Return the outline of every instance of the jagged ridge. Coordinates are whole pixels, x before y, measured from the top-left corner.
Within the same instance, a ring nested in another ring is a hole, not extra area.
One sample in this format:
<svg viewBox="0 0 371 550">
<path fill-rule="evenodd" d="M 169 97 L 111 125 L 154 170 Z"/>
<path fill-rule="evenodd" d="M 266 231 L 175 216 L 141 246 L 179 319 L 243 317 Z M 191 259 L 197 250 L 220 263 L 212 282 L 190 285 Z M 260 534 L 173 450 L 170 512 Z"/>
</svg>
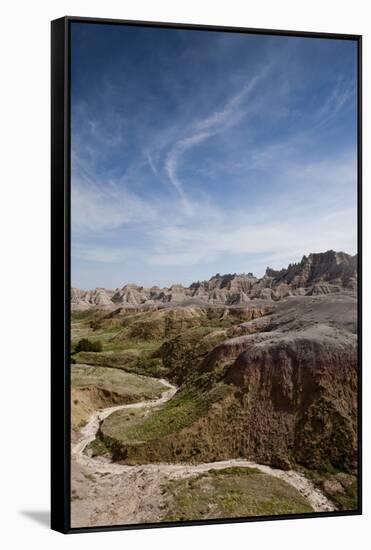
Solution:
<svg viewBox="0 0 371 550">
<path fill-rule="evenodd" d="M 357 255 L 352 256 L 343 252 L 337 252 L 330 250 L 323 253 L 313 253 L 308 256 L 303 256 L 301 262 L 292 264 L 281 270 L 274 270 L 268 267 L 262 278 L 256 278 L 252 273 L 215 275 L 210 280 L 194 282 L 188 288 L 176 283 L 168 288 L 160 288 L 156 286 L 147 288 L 133 284 L 127 284 L 120 289 L 112 290 L 101 288 L 90 290 L 84 290 L 73 288 L 71 292 L 71 304 L 73 309 L 85 309 L 93 307 L 104 308 L 116 307 L 121 305 L 134 306 L 157 304 L 173 304 L 237 305 L 245 304 L 252 300 L 260 299 L 277 301 L 289 296 L 295 296 L 328 294 L 343 291 L 355 291 L 357 287 Z"/>
</svg>

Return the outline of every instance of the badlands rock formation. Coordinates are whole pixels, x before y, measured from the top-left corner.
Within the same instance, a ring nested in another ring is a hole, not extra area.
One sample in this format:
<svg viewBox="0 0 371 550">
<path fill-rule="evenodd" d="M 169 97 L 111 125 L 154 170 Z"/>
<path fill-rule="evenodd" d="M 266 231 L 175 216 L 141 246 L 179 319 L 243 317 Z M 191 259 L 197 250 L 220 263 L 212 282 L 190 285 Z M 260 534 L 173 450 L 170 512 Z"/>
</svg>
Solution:
<svg viewBox="0 0 371 550">
<path fill-rule="evenodd" d="M 177 284 L 167 288 L 152 287 L 146 288 L 133 284 L 128 284 L 115 290 L 100 288 L 93 290 L 84 290 L 73 288 L 71 292 L 71 304 L 73 310 L 82 310 L 92 308 L 110 308 L 122 306 L 199 304 L 197 305 L 243 305 L 255 299 L 278 301 L 288 296 L 309 296 L 335 293 L 346 290 L 353 291 L 357 289 L 357 256 L 352 256 L 342 252 L 336 252 L 332 250 L 323 253 L 316 253 L 304 256 L 300 262 L 278 271 L 268 267 L 262 278 L 256 278 L 252 273 L 216 275 L 207 281 L 195 282 L 188 287 Z"/>
<path fill-rule="evenodd" d="M 273 303 L 269 314 L 261 310 L 261 317 L 253 316 L 250 321 L 243 321 L 223 330 L 217 329 L 205 336 L 193 329 L 184 331 L 163 343 L 158 353 L 161 357 L 169 379 L 180 386 L 173 408 L 158 413 L 161 419 L 158 424 L 163 426 L 177 418 L 176 414 L 189 400 L 194 401 L 194 408 L 202 408 L 198 415 L 188 412 L 187 422 L 181 422 L 177 430 L 170 430 L 166 435 L 144 441 L 120 442 L 103 423 L 102 436 L 106 444 L 113 450 L 114 458 L 133 464 L 151 462 L 206 462 L 236 458 L 244 458 L 283 469 L 289 469 L 298 465 L 319 471 L 339 470 L 353 475 L 357 470 L 357 300 L 353 293 L 337 293 L 320 296 L 299 296 Z"/>
</svg>

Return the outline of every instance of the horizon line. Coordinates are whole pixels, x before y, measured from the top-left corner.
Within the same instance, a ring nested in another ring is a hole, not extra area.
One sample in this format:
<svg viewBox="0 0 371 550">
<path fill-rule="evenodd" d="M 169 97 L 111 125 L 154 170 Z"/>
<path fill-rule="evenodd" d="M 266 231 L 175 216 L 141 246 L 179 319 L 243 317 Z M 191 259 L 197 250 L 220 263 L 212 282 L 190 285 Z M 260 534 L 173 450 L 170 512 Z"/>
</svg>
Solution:
<svg viewBox="0 0 371 550">
<path fill-rule="evenodd" d="M 90 292 L 98 290 L 107 290 L 114 291 L 119 290 L 131 285 L 141 288 L 145 288 L 150 289 L 154 288 L 165 289 L 169 289 L 175 286 L 181 286 L 184 288 L 189 288 L 192 284 L 206 282 L 210 281 L 213 278 L 218 276 L 222 278 L 229 276 L 250 276 L 258 280 L 263 278 L 265 276 L 268 269 L 279 272 L 287 269 L 291 266 L 300 264 L 306 257 L 307 260 L 310 256 L 317 255 L 324 255 L 330 252 L 337 254 L 345 254 L 352 258 L 358 255 L 358 249 L 355 254 L 351 254 L 342 250 L 329 249 L 323 252 L 312 252 L 307 254 L 303 254 L 302 259 L 296 262 L 291 262 L 285 267 L 278 268 L 278 269 L 267 266 L 264 273 L 261 277 L 254 275 L 252 271 L 242 272 L 232 272 L 221 274 L 218 272 L 210 276 L 209 279 L 199 279 L 192 281 L 188 286 L 178 281 L 166 286 L 161 286 L 154 284 L 150 286 L 133 282 L 127 282 L 121 286 L 112 287 L 102 286 L 97 286 L 93 288 L 84 288 L 71 285 L 71 290 L 83 290 L 87 292 Z"/>
</svg>

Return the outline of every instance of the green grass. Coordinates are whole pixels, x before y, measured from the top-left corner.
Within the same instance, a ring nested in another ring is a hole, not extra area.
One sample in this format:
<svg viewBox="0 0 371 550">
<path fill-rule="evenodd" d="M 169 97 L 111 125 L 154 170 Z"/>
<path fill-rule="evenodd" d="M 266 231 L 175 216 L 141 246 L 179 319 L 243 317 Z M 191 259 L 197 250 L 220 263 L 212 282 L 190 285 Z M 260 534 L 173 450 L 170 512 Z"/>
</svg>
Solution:
<svg viewBox="0 0 371 550">
<path fill-rule="evenodd" d="M 71 352 L 74 353 L 76 352 L 76 347 L 79 341 L 83 338 L 87 338 L 93 342 L 101 341 L 104 351 L 111 346 L 111 341 L 113 334 L 106 332 L 93 332 L 92 329 L 84 327 L 84 329 L 76 330 L 76 328 L 72 327 L 71 336 Z"/>
<path fill-rule="evenodd" d="M 146 341 L 144 342 L 136 340 L 130 339 L 121 341 L 117 340 L 110 340 L 103 343 L 103 349 L 106 351 L 114 351 L 114 352 L 135 350 L 140 351 L 149 352 L 153 351 L 158 348 L 160 342 L 156 341 Z"/>
<path fill-rule="evenodd" d="M 119 369 L 136 374 L 158 378 L 167 378 L 168 370 L 164 367 L 160 357 L 153 357 L 153 352 L 134 348 L 115 352 L 109 351 L 100 353 L 94 352 L 81 352 L 73 356 L 73 362 L 77 363 L 81 363 L 93 366 L 109 367 Z"/>
<path fill-rule="evenodd" d="M 122 371 L 118 369 L 99 367 L 95 367 L 82 364 L 76 364 L 71 366 L 71 385 L 76 388 L 87 387 L 99 387 L 117 393 L 128 394 L 134 394 L 140 398 L 143 397 L 150 399 L 160 396 L 163 392 L 165 388 L 161 382 Z"/>
<path fill-rule="evenodd" d="M 171 316 L 171 310 L 168 310 L 169 316 L 164 315 L 164 310 L 159 311 L 129 312 L 125 314 L 113 312 L 107 313 L 90 311 L 82 312 L 73 312 L 71 326 L 72 352 L 80 338 L 88 338 L 92 341 L 101 340 L 105 351 L 120 351 L 130 349 L 138 349 L 148 351 L 152 351 L 168 339 L 172 339 L 179 335 L 183 338 L 182 346 L 200 341 L 206 335 L 218 329 L 225 329 L 236 323 L 246 320 L 246 313 L 242 310 L 231 310 L 226 318 L 223 316 L 224 309 L 207 312 L 208 316 L 203 312 L 199 318 L 180 320 Z M 212 347 L 212 342 L 206 342 L 202 345 L 201 354 L 206 347 Z"/>
<path fill-rule="evenodd" d="M 226 334 L 222 331 L 212 326 L 209 325 L 205 326 L 192 328 L 185 331 L 175 337 L 165 341 L 161 346 L 160 351 L 164 366 L 169 370 L 170 376 L 178 385 L 195 382 L 200 375 L 200 366 L 207 355 L 217 344 L 226 338 Z"/>
<path fill-rule="evenodd" d="M 139 351 L 134 349 L 124 351 L 115 353 L 113 352 L 80 352 L 74 355 L 75 362 L 96 366 L 117 368 L 125 370 L 125 366 L 129 365 L 138 358 Z"/>
<path fill-rule="evenodd" d="M 170 370 L 174 371 L 172 377 L 178 383 L 183 382 L 183 374 L 188 378 L 188 371 L 193 371 L 197 365 L 203 358 L 217 343 L 225 338 L 226 334 L 217 333 L 219 328 L 231 325 L 231 319 L 223 319 L 220 313 L 213 318 L 209 320 L 203 312 L 202 319 L 186 319 L 186 322 L 195 322 L 196 326 L 183 325 L 179 320 L 164 316 L 163 311 L 117 314 L 113 312 L 107 314 L 90 312 L 76 312 L 72 314 L 71 333 L 71 349 L 74 362 L 81 362 L 80 358 L 75 356 L 77 343 L 83 338 L 87 338 L 92 342 L 101 341 L 103 353 L 110 352 L 118 353 L 125 352 L 135 352 L 143 355 L 146 360 L 152 354 L 160 350 L 163 370 L 158 371 L 159 362 L 152 371 L 162 376 Z M 147 374 L 141 363 L 135 364 L 126 365 L 135 372 Z M 89 364 L 97 364 L 94 359 L 89 357 Z M 168 333 L 169 338 L 165 339 L 165 332 Z"/>
<path fill-rule="evenodd" d="M 213 470 L 199 476 L 170 482 L 163 488 L 163 493 L 168 495 L 168 511 L 163 521 L 175 521 L 232 517 L 244 517 L 313 512 L 311 507 L 298 491 L 285 482 L 254 469 L 234 467 L 222 470 Z"/>
<path fill-rule="evenodd" d="M 90 451 L 92 457 L 100 456 L 103 455 L 110 454 L 110 450 L 106 447 L 105 443 L 99 438 L 95 438 L 87 447 L 87 451 Z"/>
<path fill-rule="evenodd" d="M 248 476 L 256 474 L 261 474 L 261 471 L 259 469 L 252 467 L 245 467 L 233 466 L 228 468 L 220 469 L 210 469 L 207 473 L 201 475 L 208 476 L 226 476 L 230 475 L 235 476 Z"/>
<path fill-rule="evenodd" d="M 152 351 L 157 348 L 158 348 L 162 341 L 157 339 L 147 340 L 142 340 L 138 338 L 132 338 L 128 336 L 122 339 L 117 337 L 120 332 L 120 327 L 110 327 L 95 331 L 90 327 L 85 325 L 76 327 L 76 323 L 72 324 L 71 333 L 71 352 L 75 353 L 77 343 L 83 338 L 87 338 L 93 342 L 101 341 L 103 347 L 103 351 L 114 351 L 116 352 L 134 349 L 142 351 Z"/>
<path fill-rule="evenodd" d="M 221 397 L 229 389 L 225 386 L 217 386 L 214 390 L 206 394 L 198 393 L 194 391 L 186 390 L 182 391 L 161 407 L 148 413 L 142 410 L 132 411 L 121 410 L 114 413 L 107 418 L 103 423 L 101 429 L 103 434 L 108 436 L 121 442 L 130 443 L 135 443 L 157 439 L 164 437 L 169 434 L 178 432 L 184 428 L 192 424 L 201 417 L 206 414 L 212 402 Z"/>
<path fill-rule="evenodd" d="M 101 321 L 104 316 L 101 312 L 96 312 L 88 311 L 86 312 L 73 312 L 71 318 L 71 351 L 74 352 L 76 345 L 81 338 L 87 338 L 93 342 L 101 339 L 104 350 L 124 349 L 126 347 L 125 343 L 115 342 L 114 340 L 115 336 L 119 333 L 122 327 L 120 326 L 100 325 Z"/>
</svg>

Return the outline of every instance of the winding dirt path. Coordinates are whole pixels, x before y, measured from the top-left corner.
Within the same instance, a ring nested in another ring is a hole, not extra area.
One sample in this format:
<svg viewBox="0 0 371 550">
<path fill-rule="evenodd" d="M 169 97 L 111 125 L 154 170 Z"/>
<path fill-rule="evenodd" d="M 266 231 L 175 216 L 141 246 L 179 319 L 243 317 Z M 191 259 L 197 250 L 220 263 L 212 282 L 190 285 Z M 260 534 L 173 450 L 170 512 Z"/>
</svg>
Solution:
<svg viewBox="0 0 371 550">
<path fill-rule="evenodd" d="M 161 487 L 165 481 L 189 477 L 213 469 L 221 469 L 234 466 L 255 468 L 269 475 L 283 480 L 294 487 L 309 503 L 315 512 L 332 511 L 336 509 L 332 502 L 303 475 L 293 470 L 285 471 L 241 459 L 233 459 L 215 462 L 194 464 L 178 463 L 171 464 L 163 463 L 137 465 L 133 466 L 113 463 L 104 457 L 91 457 L 84 452 L 88 444 L 94 440 L 101 422 L 114 412 L 123 409 L 154 408 L 164 403 L 173 397 L 178 389 L 165 380 L 160 380 L 167 389 L 158 399 L 111 407 L 93 413 L 88 422 L 81 430 L 81 438 L 72 446 L 72 486 L 78 487 L 79 484 L 88 485 L 74 501 L 74 490 L 72 494 L 72 524 L 76 527 L 80 526 L 151 522 L 158 521 L 165 506 L 163 493 Z"/>
<path fill-rule="evenodd" d="M 113 406 L 102 410 L 98 410 L 91 415 L 86 425 L 80 430 L 82 437 L 72 448 L 72 455 L 76 457 L 80 463 L 84 463 L 92 466 L 99 462 L 99 458 L 91 459 L 84 453 L 84 451 L 88 444 L 92 442 L 95 438 L 101 422 L 113 413 L 119 410 L 126 409 L 149 409 L 160 405 L 171 399 L 177 390 L 177 387 L 171 384 L 164 379 L 160 379 L 159 381 L 169 389 L 162 393 L 161 397 L 157 399 L 138 402 L 133 404 Z M 159 379 L 152 379 L 157 382 Z"/>
</svg>

